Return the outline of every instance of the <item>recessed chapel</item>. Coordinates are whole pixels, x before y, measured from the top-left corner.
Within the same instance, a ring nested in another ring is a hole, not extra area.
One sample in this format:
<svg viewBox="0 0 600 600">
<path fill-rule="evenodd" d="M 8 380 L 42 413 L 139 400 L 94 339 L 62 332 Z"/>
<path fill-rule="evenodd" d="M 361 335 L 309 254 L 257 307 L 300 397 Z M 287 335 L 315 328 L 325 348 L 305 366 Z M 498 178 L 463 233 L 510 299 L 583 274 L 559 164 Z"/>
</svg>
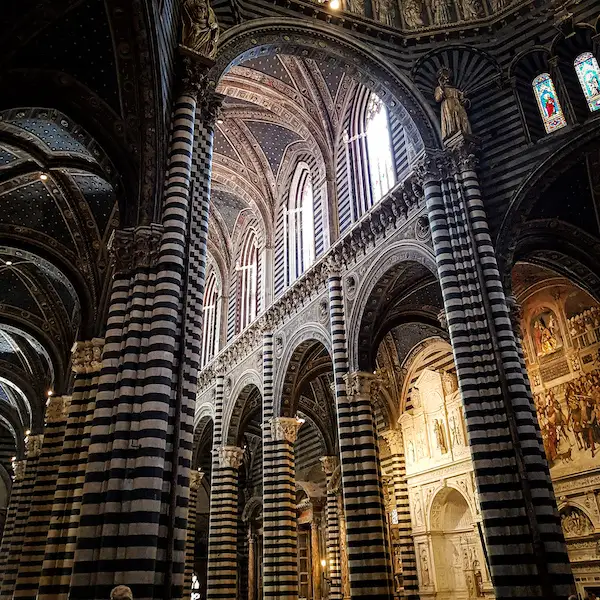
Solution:
<svg viewBox="0 0 600 600">
<path fill-rule="evenodd" d="M 0 600 L 595 600 L 600 594 L 600 10 L 596 0 L 3 0 L 0 15 Z"/>
</svg>

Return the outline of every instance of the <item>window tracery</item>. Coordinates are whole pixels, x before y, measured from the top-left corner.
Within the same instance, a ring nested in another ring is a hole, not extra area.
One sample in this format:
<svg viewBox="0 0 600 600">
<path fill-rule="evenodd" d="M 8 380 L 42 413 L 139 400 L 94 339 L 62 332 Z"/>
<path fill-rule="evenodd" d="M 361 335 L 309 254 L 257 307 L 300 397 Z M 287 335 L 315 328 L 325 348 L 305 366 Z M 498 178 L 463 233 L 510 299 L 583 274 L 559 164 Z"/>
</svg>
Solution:
<svg viewBox="0 0 600 600">
<path fill-rule="evenodd" d="M 590 110 L 592 112 L 600 110 L 600 68 L 596 59 L 591 52 L 586 52 L 579 55 L 574 62 L 574 66 L 583 92 Z"/>
<path fill-rule="evenodd" d="M 551 133 L 567 125 L 551 76 L 547 73 L 542 73 L 535 78 L 532 83 L 534 93 L 537 101 L 538 107 L 545 129 L 546 133 Z"/>
<path fill-rule="evenodd" d="M 239 304 L 238 317 L 239 331 L 245 329 L 255 318 L 257 313 L 258 299 L 258 247 L 255 233 L 251 228 L 244 238 L 241 251 L 239 263 L 236 267 L 238 274 L 238 292 Z"/>
<path fill-rule="evenodd" d="M 218 350 L 218 336 L 220 316 L 218 311 L 219 291 L 216 275 L 213 270 L 209 275 L 206 281 L 203 311 L 203 338 L 201 362 L 201 367 L 204 367 L 215 355 Z"/>
</svg>

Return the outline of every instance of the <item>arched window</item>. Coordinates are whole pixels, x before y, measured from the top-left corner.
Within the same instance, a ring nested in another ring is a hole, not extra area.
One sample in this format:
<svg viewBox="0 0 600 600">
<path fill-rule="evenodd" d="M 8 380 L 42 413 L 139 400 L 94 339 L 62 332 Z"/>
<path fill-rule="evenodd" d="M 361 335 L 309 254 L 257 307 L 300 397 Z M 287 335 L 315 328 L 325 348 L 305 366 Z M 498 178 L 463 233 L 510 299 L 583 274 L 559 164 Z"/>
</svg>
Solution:
<svg viewBox="0 0 600 600">
<path fill-rule="evenodd" d="M 542 73 L 535 78 L 532 83 L 534 93 L 536 97 L 539 109 L 544 125 L 546 133 L 550 133 L 567 125 L 552 79 L 548 73 Z"/>
<path fill-rule="evenodd" d="M 239 263 L 236 268 L 238 272 L 238 288 L 239 308 L 238 315 L 239 331 L 245 329 L 255 318 L 257 313 L 258 295 L 258 249 L 254 232 L 251 228 L 247 233 L 244 239 L 241 250 Z"/>
<path fill-rule="evenodd" d="M 381 100 L 375 93 L 371 92 L 366 110 L 366 133 L 369 171 L 372 203 L 378 202 L 393 186 L 395 182 L 395 174 L 391 144 L 388 114 L 385 106 Z"/>
<path fill-rule="evenodd" d="M 600 69 L 597 61 L 591 52 L 585 52 L 577 57 L 574 62 L 574 66 L 578 76 L 580 84 L 589 107 L 590 111 L 600 110 Z"/>
<path fill-rule="evenodd" d="M 309 165 L 301 161 L 296 168 L 291 184 L 286 217 L 284 223 L 287 228 L 286 238 L 287 250 L 288 284 L 298 278 L 315 260 L 313 189 Z"/>
<path fill-rule="evenodd" d="M 218 308 L 219 292 L 215 273 L 211 272 L 206 280 L 203 309 L 203 339 L 201 359 L 201 367 L 204 367 L 215 355 L 218 350 L 219 324 L 219 313 Z"/>
</svg>

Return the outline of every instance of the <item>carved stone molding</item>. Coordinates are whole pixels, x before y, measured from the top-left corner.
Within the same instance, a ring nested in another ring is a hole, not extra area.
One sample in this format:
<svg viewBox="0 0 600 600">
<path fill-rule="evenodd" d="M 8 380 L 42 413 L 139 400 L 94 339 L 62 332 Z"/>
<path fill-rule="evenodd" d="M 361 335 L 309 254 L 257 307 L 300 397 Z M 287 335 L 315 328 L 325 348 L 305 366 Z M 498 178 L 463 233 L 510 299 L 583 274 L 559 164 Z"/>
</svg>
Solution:
<svg viewBox="0 0 600 600">
<path fill-rule="evenodd" d="M 71 396 L 51 396 L 46 403 L 46 415 L 45 420 L 47 424 L 55 423 L 67 420 L 68 411 L 72 398 Z"/>
<path fill-rule="evenodd" d="M 235 446 L 222 446 L 218 448 L 219 464 L 221 468 L 231 468 L 237 470 L 241 465 L 244 452 L 242 448 Z"/>
<path fill-rule="evenodd" d="M 25 474 L 26 460 L 12 460 L 12 467 L 14 476 L 13 477 L 14 481 L 19 481 L 23 480 Z"/>
<path fill-rule="evenodd" d="M 101 359 L 104 342 L 104 338 L 93 338 L 92 340 L 86 341 L 77 341 L 73 347 L 72 356 L 72 371 L 79 374 L 99 372 L 102 364 Z"/>
<path fill-rule="evenodd" d="M 331 476 L 339 464 L 339 456 L 324 456 L 320 458 L 321 465 L 324 472 L 327 477 Z"/>
<path fill-rule="evenodd" d="M 163 227 L 157 224 L 117 230 L 114 233 L 110 250 L 116 273 L 126 273 L 138 268 L 149 268 L 157 264 Z"/>
<path fill-rule="evenodd" d="M 296 417 L 273 417 L 270 421 L 272 436 L 274 441 L 285 441 L 292 444 L 296 441 L 299 428 L 305 421 Z"/>
<path fill-rule="evenodd" d="M 204 474 L 201 470 L 190 470 L 190 489 L 197 491 L 199 490 Z"/>
<path fill-rule="evenodd" d="M 26 437 L 25 442 L 26 457 L 29 459 L 34 458 L 39 456 L 41 452 L 43 441 L 43 434 L 37 434 L 31 435 L 31 434 Z"/>
</svg>

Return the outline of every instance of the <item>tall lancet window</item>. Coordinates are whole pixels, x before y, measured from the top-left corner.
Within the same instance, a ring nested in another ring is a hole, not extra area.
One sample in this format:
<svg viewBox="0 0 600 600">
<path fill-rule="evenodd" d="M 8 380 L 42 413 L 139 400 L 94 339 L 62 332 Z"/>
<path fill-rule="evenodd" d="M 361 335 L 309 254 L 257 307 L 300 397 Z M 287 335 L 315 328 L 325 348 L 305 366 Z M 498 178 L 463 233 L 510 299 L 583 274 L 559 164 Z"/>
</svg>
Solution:
<svg viewBox="0 0 600 600">
<path fill-rule="evenodd" d="M 294 282 L 315 260 L 313 193 L 312 180 L 309 165 L 303 162 L 297 165 L 291 184 L 286 217 L 284 223 L 288 229 L 286 235 L 288 274 L 288 283 Z"/>
<path fill-rule="evenodd" d="M 576 71 L 585 97 L 589 108 L 592 112 L 600 110 L 600 69 L 597 61 L 591 52 L 585 52 L 577 57 L 574 62 L 574 66 Z"/>
<path fill-rule="evenodd" d="M 532 84 L 534 93 L 536 97 L 541 117 L 543 121 L 546 133 L 550 133 L 567 125 L 552 79 L 548 73 L 542 73 L 533 80 Z"/>
<path fill-rule="evenodd" d="M 250 228 L 244 238 L 241 250 L 239 263 L 236 268 L 238 272 L 238 294 L 239 302 L 238 306 L 239 324 L 239 331 L 245 329 L 255 318 L 257 313 L 258 297 L 258 248 L 254 231 Z"/>
<path fill-rule="evenodd" d="M 376 203 L 392 188 L 395 182 L 395 175 L 391 145 L 388 114 L 385 106 L 381 100 L 375 93 L 371 93 L 367 107 L 366 118 L 366 132 L 368 159 L 368 165 L 370 177 L 372 202 Z"/>
<path fill-rule="evenodd" d="M 219 326 L 219 313 L 218 309 L 219 293 L 217 279 L 215 273 L 211 272 L 206 280 L 203 310 L 203 330 L 201 362 L 201 367 L 204 367 L 215 355 L 218 350 Z"/>
</svg>

